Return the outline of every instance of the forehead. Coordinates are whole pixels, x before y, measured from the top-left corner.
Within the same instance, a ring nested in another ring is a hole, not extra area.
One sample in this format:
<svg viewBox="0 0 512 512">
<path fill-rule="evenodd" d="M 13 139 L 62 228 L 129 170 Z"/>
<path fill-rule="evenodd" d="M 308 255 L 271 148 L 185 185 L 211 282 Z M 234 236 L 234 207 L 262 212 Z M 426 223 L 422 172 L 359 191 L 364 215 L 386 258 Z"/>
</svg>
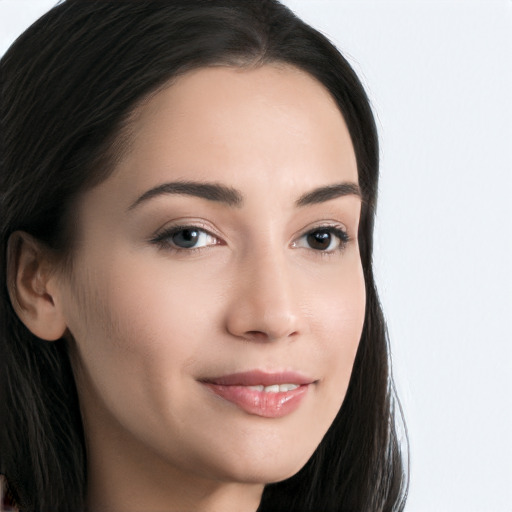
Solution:
<svg viewBox="0 0 512 512">
<path fill-rule="evenodd" d="M 335 182 L 346 181 L 357 182 L 357 167 L 350 136 L 342 115 L 327 89 L 308 73 L 287 65 L 265 65 L 253 68 L 213 67 L 194 70 L 181 76 L 171 84 L 152 95 L 137 108 L 130 129 L 130 149 L 118 164 L 112 178 L 119 193 L 125 192 L 133 198 L 150 188 L 170 180 L 190 180 L 219 181 L 247 192 L 263 187 L 274 190 L 288 190 L 297 196 L 305 190 Z"/>
</svg>

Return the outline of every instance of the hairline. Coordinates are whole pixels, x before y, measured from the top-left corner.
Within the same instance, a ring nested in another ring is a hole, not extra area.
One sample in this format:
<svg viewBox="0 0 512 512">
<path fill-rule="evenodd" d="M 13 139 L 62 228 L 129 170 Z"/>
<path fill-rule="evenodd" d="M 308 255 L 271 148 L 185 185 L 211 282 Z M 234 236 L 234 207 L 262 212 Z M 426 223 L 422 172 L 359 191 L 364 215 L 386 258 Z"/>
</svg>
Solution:
<svg viewBox="0 0 512 512">
<path fill-rule="evenodd" d="M 74 270 L 74 265 L 80 240 L 79 225 L 76 203 L 84 194 L 115 175 L 120 163 L 131 154 L 135 132 L 134 128 L 146 106 L 160 93 L 173 87 L 183 78 L 192 73 L 206 69 L 221 68 L 229 68 L 240 72 L 254 70 L 267 66 L 282 70 L 292 70 L 304 73 L 322 87 L 331 99 L 345 122 L 353 147 L 352 134 L 337 100 L 327 86 L 307 69 L 287 60 L 265 56 L 265 50 L 262 54 L 253 56 L 248 55 L 244 57 L 228 55 L 208 63 L 196 63 L 184 65 L 134 101 L 134 102 L 120 118 L 117 124 L 104 142 L 103 147 L 98 153 L 98 157 L 91 166 L 96 169 L 85 169 L 89 176 L 82 187 L 69 203 L 65 215 L 64 238 L 66 242 L 60 251 L 59 265 L 64 275 L 71 276 Z M 367 201 L 363 191 L 361 195 L 363 209 Z M 358 176 L 359 183 L 359 168 L 357 168 Z M 357 164 L 357 153 L 355 154 Z"/>
</svg>

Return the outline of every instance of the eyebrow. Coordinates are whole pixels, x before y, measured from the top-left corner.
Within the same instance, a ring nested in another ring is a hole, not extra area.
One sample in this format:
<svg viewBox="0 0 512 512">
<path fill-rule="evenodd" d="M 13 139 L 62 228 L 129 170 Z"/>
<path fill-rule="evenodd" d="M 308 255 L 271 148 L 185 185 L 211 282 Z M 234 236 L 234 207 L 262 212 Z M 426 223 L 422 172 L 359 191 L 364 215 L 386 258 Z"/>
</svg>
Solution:
<svg viewBox="0 0 512 512">
<path fill-rule="evenodd" d="M 348 182 L 344 182 L 336 184 L 320 187 L 304 194 L 296 201 L 295 205 L 298 207 L 302 207 L 310 205 L 322 203 L 339 197 L 350 195 L 354 195 L 362 199 L 362 194 L 360 188 L 356 183 Z"/>
<path fill-rule="evenodd" d="M 177 181 L 175 182 L 170 182 L 159 185 L 147 191 L 143 194 L 130 206 L 128 210 L 132 210 L 141 204 L 153 198 L 166 194 L 188 195 L 205 199 L 210 201 L 223 203 L 230 207 L 241 207 L 243 204 L 243 196 L 241 192 L 231 187 L 217 183 L 190 181 Z M 326 202 L 333 199 L 349 195 L 354 195 L 361 198 L 362 196 L 359 186 L 355 183 L 349 182 L 343 182 L 335 184 L 319 187 L 300 196 L 295 202 L 295 207 L 301 207 Z"/>
<path fill-rule="evenodd" d="M 158 196 L 168 194 L 188 195 L 226 204 L 231 207 L 240 207 L 243 202 L 243 197 L 241 193 L 235 189 L 216 183 L 208 183 L 192 181 L 179 181 L 161 184 L 147 191 L 138 198 L 129 208 L 130 211 L 142 203 Z"/>
</svg>

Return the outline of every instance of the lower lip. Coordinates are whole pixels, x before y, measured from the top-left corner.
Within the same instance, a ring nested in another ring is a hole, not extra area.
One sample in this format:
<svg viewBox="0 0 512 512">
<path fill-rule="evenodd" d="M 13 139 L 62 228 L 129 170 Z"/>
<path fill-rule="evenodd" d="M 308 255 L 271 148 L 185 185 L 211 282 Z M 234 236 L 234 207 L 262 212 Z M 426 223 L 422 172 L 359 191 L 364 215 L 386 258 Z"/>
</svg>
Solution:
<svg viewBox="0 0 512 512">
<path fill-rule="evenodd" d="M 309 384 L 301 385 L 296 389 L 284 392 L 267 392 L 251 389 L 246 386 L 227 385 L 219 385 L 211 383 L 204 383 L 209 389 L 222 398 L 234 404 L 246 412 L 255 415 L 268 418 L 277 418 L 285 416 L 292 413 L 299 407 L 309 388 Z"/>
</svg>

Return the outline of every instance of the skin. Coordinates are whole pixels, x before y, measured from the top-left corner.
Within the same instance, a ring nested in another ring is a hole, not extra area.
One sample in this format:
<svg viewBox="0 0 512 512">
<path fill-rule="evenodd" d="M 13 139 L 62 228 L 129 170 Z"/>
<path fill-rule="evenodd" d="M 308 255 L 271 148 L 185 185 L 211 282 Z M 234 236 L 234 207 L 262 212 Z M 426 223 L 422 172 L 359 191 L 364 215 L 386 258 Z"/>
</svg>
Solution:
<svg viewBox="0 0 512 512">
<path fill-rule="evenodd" d="M 90 511 L 255 511 L 265 484 L 291 477 L 307 462 L 331 424 L 344 399 L 363 325 L 366 295 L 357 239 L 361 200 L 353 193 L 316 204 L 297 207 L 297 198 L 315 188 L 345 182 L 358 183 L 356 160 L 345 122 L 329 93 L 312 76 L 289 66 L 267 65 L 248 69 L 218 67 L 191 71 L 147 100 L 136 112 L 132 128 L 132 145 L 108 179 L 78 198 L 78 241 L 71 275 L 52 274 L 35 281 L 50 295 L 52 314 L 39 313 L 39 333 L 65 331 L 71 341 L 72 357 L 84 421 L 88 454 L 88 505 Z M 211 393 L 199 379 L 255 369 L 270 371 L 296 370 L 314 380 L 298 410 L 280 418 L 266 418 L 248 413 Z M 129 208 L 152 187 L 178 180 L 209 181 L 237 189 L 243 196 L 243 205 L 234 206 L 184 194 L 161 194 Z M 158 244 L 153 239 L 169 226 L 194 224 L 212 234 L 201 238 L 200 248 L 176 250 L 170 237 Z M 332 234 L 332 251 L 312 249 L 305 234 L 326 225 L 345 229 L 350 239 L 343 247 Z"/>
</svg>

